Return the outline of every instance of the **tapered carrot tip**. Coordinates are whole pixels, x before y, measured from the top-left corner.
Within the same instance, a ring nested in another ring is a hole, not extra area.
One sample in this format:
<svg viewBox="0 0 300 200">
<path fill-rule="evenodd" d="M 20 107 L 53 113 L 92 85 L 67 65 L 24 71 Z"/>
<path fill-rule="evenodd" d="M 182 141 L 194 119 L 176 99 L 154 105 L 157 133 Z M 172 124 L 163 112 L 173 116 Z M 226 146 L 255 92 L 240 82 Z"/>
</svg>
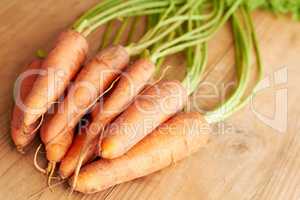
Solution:
<svg viewBox="0 0 300 200">
<path fill-rule="evenodd" d="M 102 142 L 101 149 L 99 151 L 99 155 L 104 158 L 108 159 L 112 159 L 122 155 L 115 151 L 119 148 L 116 148 L 120 145 L 116 143 L 116 140 L 105 139 L 104 138 Z"/>
<path fill-rule="evenodd" d="M 60 173 L 59 172 L 59 177 L 63 180 L 67 179 L 67 176 Z"/>
<path fill-rule="evenodd" d="M 25 154 L 24 148 L 22 146 L 18 145 L 16 145 L 16 149 L 19 153 L 24 154 Z"/>
</svg>

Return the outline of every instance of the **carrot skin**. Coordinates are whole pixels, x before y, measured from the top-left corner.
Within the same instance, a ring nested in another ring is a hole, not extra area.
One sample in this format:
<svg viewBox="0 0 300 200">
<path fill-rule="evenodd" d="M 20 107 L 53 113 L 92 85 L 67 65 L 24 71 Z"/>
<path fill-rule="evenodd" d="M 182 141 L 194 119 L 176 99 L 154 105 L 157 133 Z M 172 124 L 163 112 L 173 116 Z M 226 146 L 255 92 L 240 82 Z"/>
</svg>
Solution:
<svg viewBox="0 0 300 200">
<path fill-rule="evenodd" d="M 93 107 L 90 112 L 91 119 L 94 120 L 98 114 L 98 113 L 100 110 L 100 104 L 98 101 Z"/>
<path fill-rule="evenodd" d="M 152 76 L 154 72 L 155 68 L 154 64 L 148 59 L 139 59 L 132 64 L 121 76 L 119 81 L 115 87 L 112 92 L 104 101 L 104 103 L 101 109 L 93 118 L 89 127 L 88 131 L 89 135 L 96 135 L 105 128 L 105 126 L 111 122 L 114 118 L 126 109 L 126 108 L 133 100 L 143 89 L 149 80 Z"/>
<path fill-rule="evenodd" d="M 129 62 L 129 56 L 126 50 L 121 46 L 112 46 L 102 51 L 85 66 L 83 68 L 76 78 L 74 83 L 71 87 L 67 96 L 61 104 L 59 104 L 58 109 L 51 118 L 44 123 L 41 135 L 44 141 L 46 142 L 51 140 L 59 134 L 66 131 L 72 130 L 87 111 L 87 110 L 97 98 L 101 94 L 107 89 L 120 72 Z"/>
<path fill-rule="evenodd" d="M 41 67 L 44 71 L 43 74 L 39 75 L 34 84 L 26 99 L 25 104 L 27 110 L 24 116 L 24 125 L 29 126 L 38 120 L 51 106 L 63 93 L 69 84 L 71 80 L 80 68 L 86 57 L 88 49 L 88 44 L 85 38 L 80 34 L 76 32 L 71 30 L 67 30 L 59 35 L 58 39 L 54 47 L 50 52 L 43 62 Z"/>
<path fill-rule="evenodd" d="M 31 132 L 36 128 L 37 124 L 38 123 L 35 123 L 28 127 L 28 133 L 25 133 L 22 129 L 22 120 L 24 113 L 22 109 L 17 105 L 18 101 L 14 107 L 12 115 L 11 124 L 11 133 L 12 139 L 17 148 L 21 150 L 33 140 L 36 134 Z M 26 97 L 32 88 L 32 87 L 37 76 L 38 75 L 34 74 L 24 79 L 20 86 L 20 99 L 23 103 Z M 42 61 L 40 60 L 35 60 L 32 62 L 26 67 L 25 72 L 31 70 L 35 70 L 40 68 L 41 66 Z"/>
<path fill-rule="evenodd" d="M 126 153 L 131 148 L 162 123 L 183 108 L 184 105 L 187 99 L 187 93 L 185 89 L 179 81 L 162 81 L 146 89 L 140 96 L 138 96 L 135 100 L 113 123 L 108 126 L 104 133 L 104 137 L 103 141 L 99 141 L 99 146 L 102 145 L 98 152 L 103 158 L 110 159 L 118 157 Z"/>
<path fill-rule="evenodd" d="M 85 152 L 81 155 L 84 157 L 82 164 L 84 165 L 86 162 L 94 157 L 97 149 L 97 142 L 98 136 L 102 129 L 104 129 L 107 124 L 126 108 L 126 107 L 143 88 L 151 77 L 154 72 L 155 67 L 150 60 L 144 59 L 139 59 L 133 64 L 121 75 L 120 79 L 117 84 L 114 88 L 111 93 L 105 100 L 100 113 L 100 109 L 98 104 L 92 111 L 92 121 L 90 125 L 87 130 L 87 134 L 79 135 L 76 139 L 68 153 L 62 161 L 60 168 L 60 173 L 61 177 L 65 178 L 70 176 L 74 171 L 78 162 L 81 150 Z"/>
<path fill-rule="evenodd" d="M 75 188 L 75 190 L 84 193 L 93 193 L 101 191 L 115 185 L 135 179 L 140 177 L 145 176 L 162 169 L 172 164 L 181 160 L 198 151 L 202 147 L 206 146 L 210 137 L 210 127 L 201 114 L 194 112 L 188 113 L 179 113 L 160 126 L 149 135 L 131 149 L 124 155 L 115 159 L 109 160 L 104 159 L 92 162 L 82 168 L 79 174 Z M 70 179 L 69 183 L 72 184 L 73 179 Z"/>
<path fill-rule="evenodd" d="M 73 173 L 74 172 L 77 165 L 81 150 L 85 140 L 86 136 L 86 131 L 82 133 L 77 135 L 74 140 L 70 148 L 65 156 L 62 160 L 60 165 L 59 170 L 60 177 L 64 179 L 70 177 Z M 83 161 L 83 165 L 90 161 L 91 160 L 96 157 L 97 142 L 97 138 L 95 138 L 89 145 L 89 147 L 87 151 L 83 156 L 84 156 Z"/>
<path fill-rule="evenodd" d="M 69 131 L 62 134 L 61 134 L 50 142 L 46 143 L 45 147 L 46 151 L 46 156 L 48 161 L 56 162 L 60 162 L 63 158 L 67 152 L 72 143 L 74 131 Z"/>
</svg>

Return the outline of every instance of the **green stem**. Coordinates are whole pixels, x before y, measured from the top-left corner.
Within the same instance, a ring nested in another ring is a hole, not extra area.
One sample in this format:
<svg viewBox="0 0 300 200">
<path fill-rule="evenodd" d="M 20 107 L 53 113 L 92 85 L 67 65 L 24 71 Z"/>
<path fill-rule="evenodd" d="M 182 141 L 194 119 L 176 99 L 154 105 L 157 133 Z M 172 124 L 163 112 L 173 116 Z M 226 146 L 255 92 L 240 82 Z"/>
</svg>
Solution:
<svg viewBox="0 0 300 200">
<path fill-rule="evenodd" d="M 238 78 L 239 83 L 233 94 L 222 104 L 213 111 L 206 114 L 208 121 L 213 122 L 217 120 L 221 120 L 226 114 L 228 112 L 236 105 L 239 100 L 244 94 L 247 84 L 249 68 L 249 63 L 248 59 L 249 55 L 249 50 L 247 44 L 248 41 L 242 27 L 241 28 L 240 22 L 235 13 L 232 17 L 232 22 L 233 32 L 235 40 L 236 49 L 239 51 L 240 57 L 235 59 L 241 59 L 239 63 L 240 63 L 240 65 L 235 67 L 239 68 L 241 68 L 237 70 L 237 75 L 241 75 Z M 237 53 L 236 56 L 238 55 Z"/>
<path fill-rule="evenodd" d="M 206 43 L 201 43 L 197 44 L 194 48 L 188 48 L 187 51 L 188 67 L 186 76 L 182 82 L 183 86 L 187 89 L 189 95 L 193 93 L 197 88 L 201 80 L 202 76 L 207 64 L 208 54 L 207 47 L 207 43 L 205 42 Z M 192 20 L 188 20 L 188 31 L 192 31 L 194 27 L 195 28 L 199 27 L 202 25 L 199 20 L 195 23 L 194 24 Z M 194 11 L 196 14 L 200 12 L 200 9 L 196 10 L 195 11 L 191 10 L 191 15 Z"/>
<path fill-rule="evenodd" d="M 129 20 L 129 18 L 126 18 L 123 22 L 117 33 L 117 34 L 114 39 L 113 44 L 116 45 L 120 43 L 123 35 L 126 30 Z"/>
<path fill-rule="evenodd" d="M 128 42 L 127 42 L 128 44 L 132 43 L 134 39 L 134 35 L 138 22 L 138 20 L 139 18 L 135 16 L 136 17 L 133 17 L 130 28 L 128 36 Z"/>
<path fill-rule="evenodd" d="M 192 30 L 194 31 L 189 32 L 182 36 L 178 38 L 176 42 L 182 41 L 191 40 L 191 41 L 184 42 L 174 46 L 175 47 L 170 47 L 170 43 L 175 43 L 175 41 L 173 41 L 168 44 L 163 45 L 160 50 L 162 52 L 155 52 L 153 58 L 154 60 L 160 58 L 158 57 L 166 56 L 170 54 L 174 54 L 175 53 L 183 50 L 191 46 L 193 46 L 199 43 L 204 42 L 211 38 L 216 31 L 220 29 L 221 26 L 225 24 L 225 23 L 229 18 L 236 10 L 238 7 L 243 1 L 244 0 L 236 0 L 232 5 L 227 11 L 221 19 L 222 20 L 215 20 L 218 22 L 217 25 L 213 26 L 212 27 L 209 31 L 198 33 L 201 29 L 202 32 L 204 26 L 202 26 L 198 29 Z"/>
<path fill-rule="evenodd" d="M 180 21 L 173 24 L 165 30 L 162 32 L 158 32 L 160 33 L 154 36 L 156 37 L 152 37 L 152 39 L 147 40 L 141 39 L 141 42 L 137 44 L 133 45 L 127 47 L 127 51 L 132 55 L 136 55 L 140 53 L 145 49 L 155 43 L 162 39 L 168 35 L 181 25 L 183 22 L 184 21 Z M 192 5 L 192 3 L 188 3 L 180 9 L 174 15 L 174 16 L 179 15 L 189 10 Z M 158 25 L 159 27 L 159 24 Z"/>
<path fill-rule="evenodd" d="M 109 45 L 110 41 L 111 40 L 109 40 L 112 33 L 112 29 L 113 21 L 110 21 L 106 26 L 104 31 L 102 40 L 102 44 L 100 49 L 103 49 Z"/>
<path fill-rule="evenodd" d="M 237 74 L 239 83 L 236 89 L 229 99 L 215 110 L 206 114 L 206 118 L 209 123 L 212 123 L 220 121 L 230 116 L 246 105 L 249 101 L 255 92 L 255 88 L 262 78 L 263 70 L 262 62 L 256 34 L 253 23 L 251 18 L 250 13 L 247 7 L 244 6 L 240 8 L 243 20 L 246 28 L 242 28 L 236 14 L 232 18 L 233 32 L 235 37 L 236 51 L 236 59 L 241 66 L 242 64 L 242 68 Z M 256 83 L 252 88 L 248 94 L 246 94 L 246 90 L 248 86 L 251 62 L 250 61 L 251 49 L 254 48 L 256 59 L 258 73 L 258 77 Z M 246 29 L 247 33 L 244 32 Z"/>
<path fill-rule="evenodd" d="M 149 21 L 148 26 L 148 31 L 142 38 L 139 42 L 141 43 L 146 41 L 152 38 L 155 33 L 159 30 L 159 25 L 172 11 L 175 7 L 171 0 L 169 8 L 163 13 L 159 20 L 156 20 L 152 21 L 153 18 L 150 16 L 148 17 Z M 158 25 L 155 24 L 158 23 Z"/>
<path fill-rule="evenodd" d="M 213 17 L 208 21 L 201 26 L 200 26 L 193 30 L 189 31 L 173 40 L 166 43 L 160 46 L 153 54 L 154 60 L 156 56 L 158 59 L 159 57 L 169 55 L 167 54 L 172 54 L 172 52 L 176 52 L 181 51 L 187 47 L 185 47 L 176 49 L 178 45 L 182 44 L 182 42 L 190 41 L 190 40 L 194 39 L 199 39 L 201 36 L 210 35 L 212 31 L 209 29 L 214 29 L 215 24 L 219 21 L 222 15 L 223 11 L 223 6 L 224 2 L 223 1 L 219 2 L 220 1 L 216 0 L 214 2 L 214 10 L 212 11 L 213 15 Z M 198 40 L 194 45 L 190 45 L 193 46 L 202 42 Z M 161 53 L 164 51 L 168 51 L 171 53 Z"/>
<path fill-rule="evenodd" d="M 165 57 L 161 57 L 163 58 L 158 59 L 156 64 L 155 73 L 154 72 L 155 76 L 159 76 L 157 75 L 159 74 L 161 70 L 161 66 L 162 66 L 165 60 Z M 171 33 L 170 33 L 167 39 L 167 41 L 168 41 L 172 40 L 175 36 L 175 34 L 177 33 L 173 32 Z"/>
<path fill-rule="evenodd" d="M 77 20 L 75 22 L 72 27 L 76 30 L 77 29 L 83 29 L 83 27 L 82 26 L 87 23 L 85 23 L 83 22 L 90 18 L 95 16 L 95 14 L 101 12 L 110 8 L 122 2 L 122 0 L 104 0 L 92 8 L 90 9 L 86 12 Z"/>
<path fill-rule="evenodd" d="M 258 83 L 262 80 L 263 74 L 263 69 L 262 60 L 260 52 L 260 50 L 257 38 L 255 29 L 253 24 L 252 19 L 250 15 L 250 12 L 248 7 L 244 7 L 243 9 L 245 13 L 246 20 L 250 28 L 252 43 L 253 41 L 254 50 L 256 58 L 257 69 L 258 71 L 258 75 L 256 83 L 250 92 L 250 94 L 240 101 L 238 105 L 236 106 L 229 112 L 223 117 L 224 119 L 230 116 L 245 106 L 255 94 Z"/>
<path fill-rule="evenodd" d="M 115 18 L 122 17 L 134 16 L 134 13 L 141 15 L 143 11 L 145 11 L 158 8 L 164 8 L 170 4 L 169 0 L 130 0 L 116 4 L 108 9 L 96 10 L 98 9 L 91 9 L 91 10 L 87 12 L 93 17 L 87 17 L 83 19 L 81 19 L 80 24 L 76 26 L 76 30 L 81 33 L 82 33 L 86 36 L 100 26 L 110 20 Z M 172 0 L 174 1 L 176 5 L 180 5 L 185 2 L 183 1 L 185 0 Z"/>
</svg>

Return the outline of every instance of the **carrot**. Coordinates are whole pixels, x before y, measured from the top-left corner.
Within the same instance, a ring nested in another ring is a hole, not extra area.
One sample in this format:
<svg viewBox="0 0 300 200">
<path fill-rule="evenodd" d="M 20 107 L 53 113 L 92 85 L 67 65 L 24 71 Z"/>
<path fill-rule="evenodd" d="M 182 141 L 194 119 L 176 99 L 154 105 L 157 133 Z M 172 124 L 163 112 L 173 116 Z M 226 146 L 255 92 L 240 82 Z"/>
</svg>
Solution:
<svg viewBox="0 0 300 200">
<path fill-rule="evenodd" d="M 46 144 L 45 146 L 47 159 L 51 162 L 60 162 L 69 148 L 72 143 L 73 135 L 74 131 L 72 130 L 70 131 L 69 131 L 59 135 L 49 142 L 45 142 Z M 44 143 L 44 139 L 42 137 L 42 139 Z"/>
<path fill-rule="evenodd" d="M 158 126 L 177 112 L 182 109 L 187 98 L 187 94 L 185 89 L 179 81 L 162 81 L 146 89 L 112 124 L 110 124 L 104 134 L 103 142 L 99 141 L 99 146 L 101 146 L 99 153 L 103 158 L 112 159 L 124 154 L 137 143 Z"/>
<path fill-rule="evenodd" d="M 72 85 L 66 97 L 62 103 L 58 105 L 58 108 L 53 115 L 46 120 L 41 129 L 41 138 L 46 147 L 50 143 L 58 137 L 58 138 L 62 137 L 74 129 L 74 128 L 81 118 L 90 107 L 90 106 L 94 104 L 98 96 L 104 92 L 121 71 L 127 64 L 129 60 L 126 50 L 119 46 L 113 46 L 102 51 L 94 58 L 82 69 L 77 77 L 76 77 L 74 85 Z M 49 164 L 48 169 L 54 167 L 55 167 L 54 162 L 49 160 Z M 80 106 L 76 104 L 80 102 Z"/>
<path fill-rule="evenodd" d="M 205 120 L 202 115 L 196 112 L 191 112 L 187 113 L 180 113 L 167 121 L 131 149 L 124 155 L 115 159 L 109 160 L 102 159 L 102 160 L 95 161 L 83 167 L 80 172 L 74 190 L 85 193 L 95 193 L 115 185 L 135 179 L 140 177 L 145 176 L 162 169 L 189 156 L 197 151 L 208 143 L 210 132 L 209 124 Z M 69 183 L 73 185 L 73 179 L 70 179 Z"/>
<path fill-rule="evenodd" d="M 118 75 L 122 69 L 126 66 L 129 60 L 128 54 L 124 48 L 120 46 L 112 46 L 102 51 L 94 58 L 81 70 L 74 83 L 71 87 L 69 92 L 63 102 L 59 105 L 57 110 L 50 119 L 44 123 L 42 132 L 41 133 L 44 138 L 46 142 L 51 140 L 57 136 L 61 133 L 73 129 L 90 106 L 93 105 L 98 96 L 104 92 Z"/>
<path fill-rule="evenodd" d="M 61 33 L 54 47 L 44 61 L 41 68 L 46 71 L 39 75 L 34 84 L 31 90 L 26 98 L 25 103 L 26 111 L 24 117 L 24 125 L 25 127 L 29 126 L 37 121 L 50 107 L 62 94 L 75 74 L 76 74 L 84 60 L 86 56 L 88 48 L 88 44 L 85 38 L 80 34 L 72 30 L 68 30 L 62 33 Z"/>
<path fill-rule="evenodd" d="M 102 108 L 101 109 L 92 121 L 89 127 L 88 132 L 90 134 L 97 134 L 109 123 L 127 107 L 141 90 L 145 87 L 146 84 L 152 76 L 154 71 L 155 67 L 152 62 L 146 59 L 139 59 L 126 70 L 126 72 L 122 74 L 120 79 L 116 86 L 112 92 L 105 100 Z"/>
<path fill-rule="evenodd" d="M 98 101 L 93 107 L 90 112 L 91 119 L 93 119 L 97 116 L 100 109 L 100 104 Z"/>
<path fill-rule="evenodd" d="M 78 142 L 75 142 L 61 164 L 60 171 L 62 177 L 67 177 L 73 173 L 75 169 L 74 160 L 78 161 L 77 169 L 79 170 L 82 164 L 85 164 L 94 155 L 90 152 L 96 152 L 97 146 L 98 135 L 105 127 L 108 124 L 128 106 L 128 105 L 144 87 L 153 74 L 155 67 L 152 62 L 146 59 L 139 59 L 133 64 L 122 74 L 120 79 L 115 87 L 105 100 L 103 105 L 100 109 L 100 105 L 94 108 L 92 112 L 92 120 L 87 130 L 86 137 L 78 136 Z"/>
<path fill-rule="evenodd" d="M 19 86 L 20 86 L 19 90 L 17 91 L 19 94 L 19 98 L 16 99 L 16 103 L 13 110 L 11 122 L 11 133 L 12 139 L 16 147 L 19 152 L 24 153 L 23 148 L 31 142 L 34 138 L 36 134 L 34 131 L 35 130 L 37 125 L 38 125 L 38 121 L 27 128 L 28 132 L 28 134 L 25 133 L 22 129 L 22 119 L 24 114 L 23 110 L 20 105 L 17 104 L 22 103 L 23 103 L 27 95 L 31 89 L 37 76 L 36 72 L 22 80 L 22 81 Z M 35 60 L 29 64 L 24 72 L 30 72 L 30 70 L 35 70 L 40 68 L 41 66 L 41 60 Z"/>
<path fill-rule="evenodd" d="M 154 131 L 152 134 L 133 147 L 123 156 L 110 160 L 100 160 L 92 163 L 84 167 L 79 174 L 77 181 L 72 178 L 69 184 L 75 185 L 75 190 L 86 193 L 93 193 L 107 188 L 116 184 L 131 180 L 146 175 L 163 168 L 187 156 L 197 150 L 196 145 L 200 144 L 205 145 L 208 138 L 204 139 L 206 142 L 202 143 L 197 133 L 203 132 L 202 128 L 195 128 L 195 124 L 199 124 L 199 120 L 188 123 L 192 118 L 190 114 L 194 115 L 196 119 L 200 116 L 202 120 L 202 125 L 208 128 L 208 123 L 215 122 L 229 116 L 244 105 L 249 98 L 248 96 L 242 98 L 240 93 L 247 83 L 247 70 L 249 67 L 249 58 L 250 54 L 249 47 L 249 42 L 254 43 L 255 51 L 257 55 L 258 68 L 261 72 L 261 66 L 255 34 L 251 22 L 251 18 L 246 14 L 246 25 L 249 23 L 245 30 L 249 29 L 253 32 L 248 35 L 244 33 L 243 29 L 236 15 L 233 15 L 233 26 L 237 52 L 236 56 L 238 67 L 240 63 L 242 69 L 241 73 L 238 73 L 239 84 L 236 91 L 233 93 L 234 98 L 229 98 L 226 103 L 230 102 L 230 106 L 235 105 L 237 107 L 224 114 L 220 117 L 214 118 L 215 113 L 220 113 L 219 107 L 211 113 L 207 113 L 204 117 L 197 113 L 187 113 L 185 118 L 183 113 L 179 114 Z M 192 73 L 195 68 L 195 73 L 201 75 L 206 59 L 196 61 L 189 73 Z M 188 93 L 192 93 L 198 81 L 192 84 L 193 88 Z M 197 77 L 202 77 L 197 75 L 196 78 L 192 77 L 186 80 L 197 80 Z M 203 47 L 203 52 L 206 52 L 206 43 Z M 195 49 L 197 51 L 201 45 Z M 180 134 L 183 132 L 188 134 Z M 229 10 L 234 10 L 233 7 Z M 246 38 L 249 36 L 253 38 Z M 198 65 L 200 67 L 194 67 Z"/>
<path fill-rule="evenodd" d="M 56 166 L 56 164 L 62 160 L 64 156 L 67 152 L 72 143 L 74 132 L 74 130 L 69 130 L 62 133 L 50 140 L 43 134 L 41 134 L 45 131 L 43 130 L 44 126 L 43 125 L 40 132 L 40 136 L 42 141 L 45 145 L 46 155 L 46 157 L 48 161 L 48 166 L 46 170 L 41 170 L 48 175 L 48 184 L 50 187 L 51 180 L 55 170 Z M 45 121 L 47 121 L 50 117 L 51 119 L 51 114 L 49 114 L 45 117 Z M 58 106 L 55 106 L 56 110 Z"/>
<path fill-rule="evenodd" d="M 74 140 L 70 148 L 65 156 L 62 160 L 60 164 L 59 171 L 60 177 L 64 179 L 70 177 L 73 173 L 77 165 L 80 154 L 80 152 L 87 136 L 86 131 L 82 133 L 77 135 Z M 82 163 L 83 165 L 90 161 L 91 160 L 96 157 L 96 149 L 98 140 L 97 139 L 99 138 L 95 138 L 89 145 L 89 148 L 88 148 L 86 153 L 83 155 L 82 159 Z"/>
</svg>

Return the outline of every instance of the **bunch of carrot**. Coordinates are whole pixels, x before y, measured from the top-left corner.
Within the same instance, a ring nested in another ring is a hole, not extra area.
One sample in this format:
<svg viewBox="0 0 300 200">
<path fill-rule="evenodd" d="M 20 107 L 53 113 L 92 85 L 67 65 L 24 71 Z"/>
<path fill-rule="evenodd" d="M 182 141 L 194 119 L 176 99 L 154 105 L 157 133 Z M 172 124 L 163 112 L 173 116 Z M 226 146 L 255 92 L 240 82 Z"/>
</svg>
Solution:
<svg viewBox="0 0 300 200">
<path fill-rule="evenodd" d="M 209 124 L 222 120 L 240 108 L 246 103 L 253 91 L 249 92 L 249 83 L 252 48 L 256 54 L 258 70 L 261 78 L 262 67 L 256 38 L 248 7 L 240 0 L 233 1 L 219 0 L 210 1 L 206 0 L 106 0 L 93 7 L 75 22 L 71 29 L 61 33 L 54 47 L 45 58 L 31 63 L 26 72 L 37 71 L 22 81 L 12 119 L 12 137 L 18 151 L 22 152 L 25 147 L 29 145 L 39 130 L 41 139 L 45 147 L 48 165 L 46 169 L 40 168 L 35 158 L 35 165 L 38 170 L 48 175 L 49 186 L 58 162 L 59 164 L 59 174 L 62 179 L 68 178 L 72 189 L 86 193 L 97 192 L 117 184 L 150 174 L 184 158 L 197 151 L 208 142 L 210 131 Z M 197 112 L 181 112 L 191 94 L 195 91 L 204 73 L 207 62 L 207 41 L 229 20 L 231 20 L 236 49 L 236 60 L 238 85 L 231 97 L 216 109 L 203 115 Z M 152 79 L 155 73 L 160 74 L 160 67 L 165 57 L 180 52 L 185 52 L 188 66 L 186 76 L 181 82 L 176 80 L 166 81 Z M 108 34 L 113 20 L 120 18 L 124 20 L 116 35 L 112 45 L 108 45 L 107 33 L 103 35 L 102 48 L 90 61 L 85 62 L 88 51 L 87 36 L 105 23 Z M 129 24 L 129 20 L 133 18 L 130 29 L 134 32 L 137 16 L 147 16 L 148 24 L 147 30 L 137 42 L 132 42 L 130 35 L 126 46 L 122 46 L 120 42 L 125 30 Z M 76 127 L 82 118 L 92 110 L 87 127 L 78 131 Z"/>
</svg>

